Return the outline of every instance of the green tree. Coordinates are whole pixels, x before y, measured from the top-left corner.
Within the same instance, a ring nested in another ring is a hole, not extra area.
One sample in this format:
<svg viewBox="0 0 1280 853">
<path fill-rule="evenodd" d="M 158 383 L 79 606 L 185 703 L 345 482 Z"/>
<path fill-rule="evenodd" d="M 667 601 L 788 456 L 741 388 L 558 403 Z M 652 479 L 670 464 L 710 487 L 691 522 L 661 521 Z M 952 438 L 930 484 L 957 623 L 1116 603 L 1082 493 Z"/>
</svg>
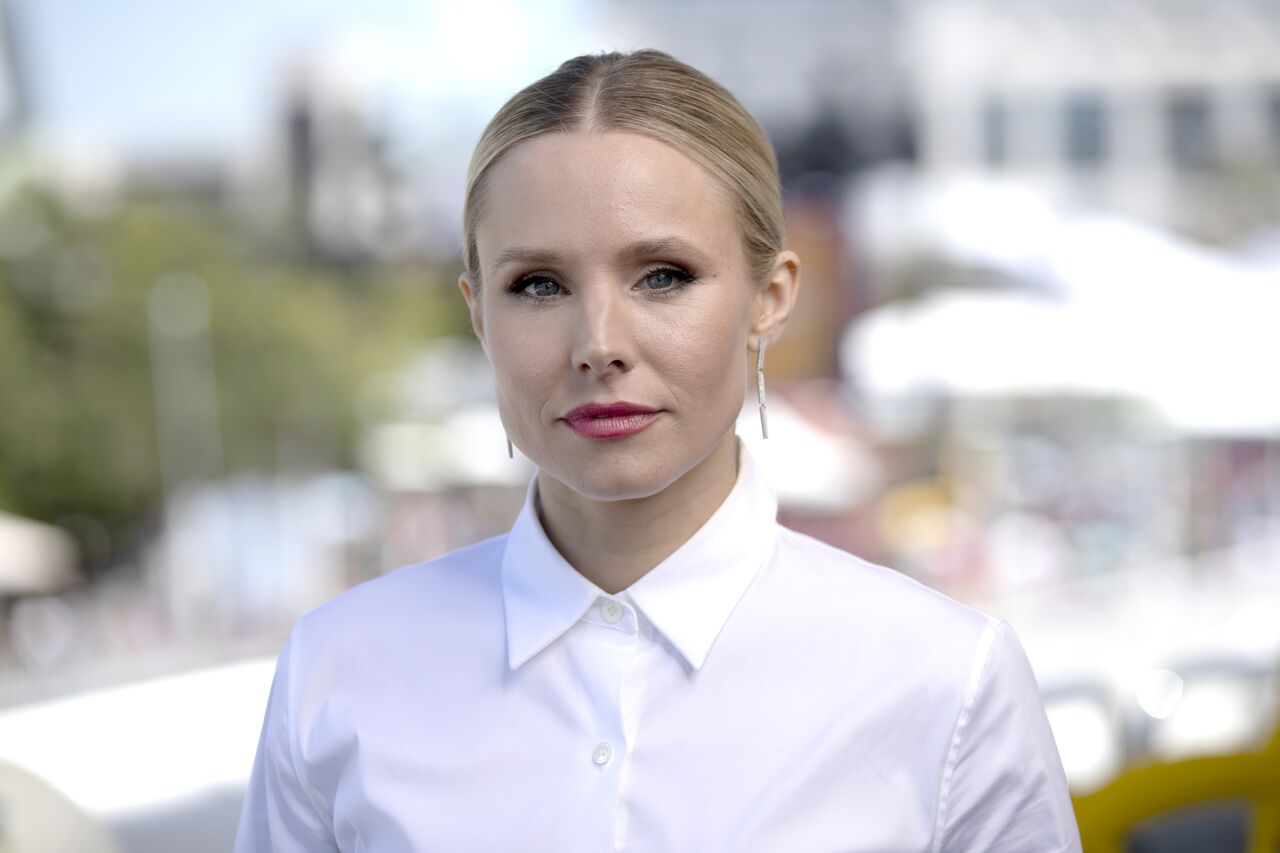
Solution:
<svg viewBox="0 0 1280 853">
<path fill-rule="evenodd" d="M 0 211 L 0 226 L 19 215 L 39 236 L 0 258 L 0 509 L 76 529 L 76 519 L 93 519 L 119 543 L 151 518 L 161 501 L 148 303 L 155 281 L 174 272 L 195 274 L 208 284 L 223 466 L 227 473 L 248 469 L 275 469 L 281 435 L 330 443 L 329 464 L 350 464 L 357 425 L 354 402 L 370 377 L 399 363 L 428 337 L 467 331 L 466 313 L 452 282 L 454 274 L 411 265 L 370 266 L 355 283 L 337 271 L 297 261 L 251 235 L 218 208 L 178 199 L 130 200 L 105 217 L 88 219 L 73 217 L 50 196 L 30 189 L 11 195 Z"/>
</svg>

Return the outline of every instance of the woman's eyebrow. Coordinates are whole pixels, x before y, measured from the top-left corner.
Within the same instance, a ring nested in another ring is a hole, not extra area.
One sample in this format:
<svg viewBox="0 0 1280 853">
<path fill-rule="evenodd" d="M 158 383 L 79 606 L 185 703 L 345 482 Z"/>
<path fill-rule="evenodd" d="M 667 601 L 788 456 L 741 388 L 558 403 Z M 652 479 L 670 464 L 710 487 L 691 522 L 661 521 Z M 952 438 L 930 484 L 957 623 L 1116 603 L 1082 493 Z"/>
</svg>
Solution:
<svg viewBox="0 0 1280 853">
<path fill-rule="evenodd" d="M 497 270 L 510 263 L 520 262 L 535 265 L 555 265 L 560 258 L 557 254 L 550 251 L 539 249 L 515 247 L 510 247 L 499 252 L 495 258 L 493 265 L 493 269 Z"/>
<path fill-rule="evenodd" d="M 659 259 L 659 257 L 680 256 L 704 265 L 710 265 L 710 258 L 695 245 L 681 237 L 660 237 L 655 240 L 642 240 L 630 243 L 619 253 L 623 260 L 633 261 Z"/>
<path fill-rule="evenodd" d="M 656 256 L 673 255 L 685 255 L 701 261 L 705 261 L 705 255 L 697 249 L 695 245 L 680 237 L 672 236 L 638 241 L 628 244 L 619 254 L 625 260 L 639 260 Z"/>
<path fill-rule="evenodd" d="M 619 258 L 625 261 L 633 261 L 665 255 L 688 255 L 705 263 L 706 256 L 687 240 L 674 236 L 670 236 L 636 241 L 628 244 L 619 251 Z M 500 251 L 495 258 L 492 268 L 496 270 L 508 264 L 518 262 L 530 265 L 547 266 L 556 266 L 560 261 L 560 255 L 552 250 L 521 247 L 509 247 Z"/>
</svg>

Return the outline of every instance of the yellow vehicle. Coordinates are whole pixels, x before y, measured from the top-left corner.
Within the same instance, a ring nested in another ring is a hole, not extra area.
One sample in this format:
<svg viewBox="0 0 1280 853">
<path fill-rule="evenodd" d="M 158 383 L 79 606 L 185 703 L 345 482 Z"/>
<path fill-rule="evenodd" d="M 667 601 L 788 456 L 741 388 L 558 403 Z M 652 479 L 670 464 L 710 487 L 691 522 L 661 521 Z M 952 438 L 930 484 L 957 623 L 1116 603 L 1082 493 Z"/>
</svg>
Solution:
<svg viewBox="0 0 1280 853">
<path fill-rule="evenodd" d="M 1128 770 L 1103 788 L 1073 800 L 1085 853 L 1116 853 L 1143 848 L 1134 842 L 1135 836 L 1160 832 L 1160 823 L 1172 827 L 1164 836 L 1181 835 L 1178 849 L 1225 849 L 1219 845 L 1239 838 L 1239 848 L 1254 853 L 1274 853 L 1280 849 L 1280 728 L 1260 751 L 1231 755 L 1194 758 L 1170 763 L 1153 763 Z M 1202 832 L 1214 847 L 1197 847 L 1191 836 Z"/>
</svg>

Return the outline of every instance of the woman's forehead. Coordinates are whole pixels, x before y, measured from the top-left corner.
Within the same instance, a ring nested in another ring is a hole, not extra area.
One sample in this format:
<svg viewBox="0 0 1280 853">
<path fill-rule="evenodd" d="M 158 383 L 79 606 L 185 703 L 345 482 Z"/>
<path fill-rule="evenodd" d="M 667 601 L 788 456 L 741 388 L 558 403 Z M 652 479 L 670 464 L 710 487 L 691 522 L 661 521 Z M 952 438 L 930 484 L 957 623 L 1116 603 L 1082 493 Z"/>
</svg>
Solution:
<svg viewBox="0 0 1280 853">
<path fill-rule="evenodd" d="M 484 211 L 477 225 L 477 241 L 483 266 L 493 266 L 498 256 L 509 257 L 513 249 L 539 249 L 560 254 L 619 252 L 646 242 L 681 240 L 708 253 L 728 251 L 739 229 L 732 204 L 722 186 L 704 168 L 672 146 L 640 134 L 612 131 L 547 134 L 517 145 L 488 174 Z"/>
</svg>

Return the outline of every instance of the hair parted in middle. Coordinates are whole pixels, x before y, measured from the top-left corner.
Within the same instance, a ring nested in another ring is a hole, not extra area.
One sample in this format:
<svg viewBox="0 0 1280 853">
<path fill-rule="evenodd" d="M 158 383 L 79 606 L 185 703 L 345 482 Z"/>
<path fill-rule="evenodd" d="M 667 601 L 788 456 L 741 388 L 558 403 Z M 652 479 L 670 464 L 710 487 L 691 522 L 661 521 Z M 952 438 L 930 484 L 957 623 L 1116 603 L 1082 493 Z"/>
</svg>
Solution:
<svg viewBox="0 0 1280 853">
<path fill-rule="evenodd" d="M 727 90 L 703 73 L 659 50 L 646 49 L 627 53 L 614 52 L 579 56 L 564 62 L 556 71 L 522 89 L 501 107 L 485 129 L 473 154 L 468 173 L 463 222 L 467 273 L 475 286 L 482 284 L 475 229 L 484 212 L 486 177 L 502 156 L 520 143 L 548 133 L 578 131 L 627 131 L 645 135 L 670 145 L 707 170 L 730 196 L 739 218 L 748 268 L 757 285 L 769 275 L 784 240 L 784 220 L 776 155 L 762 127 Z"/>
</svg>

